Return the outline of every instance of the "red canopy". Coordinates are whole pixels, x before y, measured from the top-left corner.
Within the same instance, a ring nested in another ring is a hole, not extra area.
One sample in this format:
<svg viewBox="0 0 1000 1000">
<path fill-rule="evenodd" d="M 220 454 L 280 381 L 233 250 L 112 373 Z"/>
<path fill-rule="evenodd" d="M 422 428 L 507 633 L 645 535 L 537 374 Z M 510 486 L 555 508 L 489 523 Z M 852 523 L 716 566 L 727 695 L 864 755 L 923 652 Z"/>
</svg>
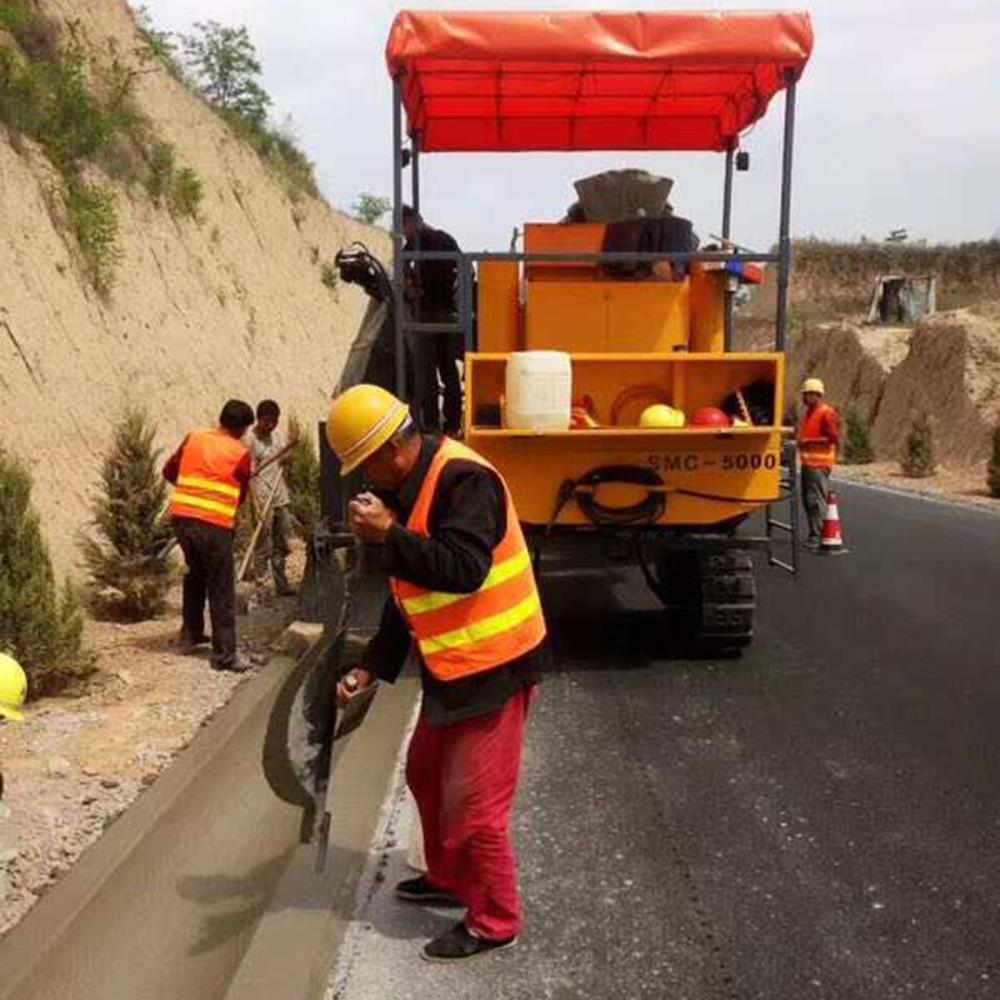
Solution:
<svg viewBox="0 0 1000 1000">
<path fill-rule="evenodd" d="M 410 134 L 418 133 L 424 151 L 721 150 L 728 148 L 745 128 L 763 115 L 771 98 L 785 86 L 785 71 L 799 77 L 812 49 L 812 27 L 807 13 L 404 12 L 395 17 L 388 42 L 387 59 L 391 76 L 401 76 Z"/>
</svg>

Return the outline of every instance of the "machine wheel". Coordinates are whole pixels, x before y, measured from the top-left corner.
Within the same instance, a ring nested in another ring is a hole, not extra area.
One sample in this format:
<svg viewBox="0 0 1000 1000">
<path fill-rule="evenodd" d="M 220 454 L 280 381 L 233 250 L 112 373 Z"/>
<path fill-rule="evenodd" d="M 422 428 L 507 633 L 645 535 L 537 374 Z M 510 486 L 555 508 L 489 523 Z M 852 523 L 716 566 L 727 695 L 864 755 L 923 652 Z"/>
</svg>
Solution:
<svg viewBox="0 0 1000 1000">
<path fill-rule="evenodd" d="M 663 552 L 655 559 L 656 583 L 654 590 L 666 606 L 671 623 L 683 637 L 715 648 L 736 649 L 749 645 L 753 636 L 756 590 L 753 565 L 748 553 L 737 549 L 726 552 L 709 553 L 689 552 Z"/>
</svg>

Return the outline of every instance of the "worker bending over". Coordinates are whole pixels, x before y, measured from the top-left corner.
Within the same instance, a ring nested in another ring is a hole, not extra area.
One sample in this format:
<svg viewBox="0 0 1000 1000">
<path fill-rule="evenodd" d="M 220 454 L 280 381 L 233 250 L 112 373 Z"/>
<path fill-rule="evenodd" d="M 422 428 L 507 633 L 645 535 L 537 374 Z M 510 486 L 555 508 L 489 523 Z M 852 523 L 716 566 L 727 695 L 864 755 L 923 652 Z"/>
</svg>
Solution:
<svg viewBox="0 0 1000 1000">
<path fill-rule="evenodd" d="M 340 704 L 376 677 L 392 682 L 399 675 L 412 644 L 419 653 L 423 694 L 420 716 L 408 750 L 406 776 L 420 813 L 428 874 L 399 883 L 395 892 L 404 901 L 466 908 L 465 919 L 424 947 L 422 955 L 430 961 L 459 961 L 514 944 L 521 920 L 516 869 L 509 827 L 529 703 L 548 649 L 545 624 L 528 551 L 509 492 L 500 475 L 478 454 L 449 438 L 422 437 L 411 421 L 405 404 L 378 386 L 357 385 L 334 400 L 327 424 L 327 433 L 345 475 L 360 466 L 378 495 L 364 493 L 349 504 L 350 527 L 361 542 L 381 544 L 392 593 L 362 668 L 352 670 L 337 688 Z"/>
<path fill-rule="evenodd" d="M 169 509 L 174 531 L 188 566 L 183 585 L 183 617 L 180 642 L 190 650 L 209 641 L 204 630 L 204 610 L 207 595 L 212 625 L 212 667 L 241 672 L 248 667 L 237 655 L 234 550 L 235 523 L 238 509 L 247 495 L 251 474 L 251 455 L 241 440 L 254 421 L 253 409 L 243 400 L 228 400 L 221 412 L 218 428 L 192 431 L 163 467 L 163 475 L 174 487 Z"/>
<path fill-rule="evenodd" d="M 825 390 L 823 382 L 817 378 L 807 378 L 802 385 L 802 396 L 805 412 L 799 424 L 797 436 L 801 463 L 802 485 L 802 497 L 808 525 L 807 545 L 819 547 L 829 494 L 829 480 L 836 462 L 837 450 L 841 436 L 839 416 L 834 408 L 823 401 Z"/>
</svg>

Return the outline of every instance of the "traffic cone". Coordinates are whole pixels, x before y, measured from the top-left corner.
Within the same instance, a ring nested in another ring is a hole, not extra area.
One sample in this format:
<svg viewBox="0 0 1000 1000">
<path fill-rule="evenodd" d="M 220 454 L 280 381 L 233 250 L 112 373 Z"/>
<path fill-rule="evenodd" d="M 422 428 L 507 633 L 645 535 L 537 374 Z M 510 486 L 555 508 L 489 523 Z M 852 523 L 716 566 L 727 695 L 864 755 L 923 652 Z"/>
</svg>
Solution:
<svg viewBox="0 0 1000 1000">
<path fill-rule="evenodd" d="M 843 544 L 842 532 L 836 493 L 831 491 L 828 496 L 826 511 L 822 531 L 820 550 L 820 554 L 827 555 L 836 555 L 845 554 L 847 550 Z"/>
</svg>

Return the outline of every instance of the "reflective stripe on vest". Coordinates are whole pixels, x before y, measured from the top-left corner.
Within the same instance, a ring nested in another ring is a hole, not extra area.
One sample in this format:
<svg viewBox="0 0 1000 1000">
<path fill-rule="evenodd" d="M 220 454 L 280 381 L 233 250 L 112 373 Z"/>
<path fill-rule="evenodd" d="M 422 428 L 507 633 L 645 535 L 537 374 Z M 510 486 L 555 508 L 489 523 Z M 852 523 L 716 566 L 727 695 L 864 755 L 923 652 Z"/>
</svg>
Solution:
<svg viewBox="0 0 1000 1000">
<path fill-rule="evenodd" d="M 837 452 L 836 445 L 831 442 L 806 440 L 824 437 L 823 425 L 824 417 L 828 414 L 836 417 L 836 411 L 826 404 L 822 404 L 805 414 L 799 425 L 798 436 L 801 464 L 807 467 L 816 467 L 831 468 L 835 465 Z"/>
<path fill-rule="evenodd" d="M 181 456 L 180 469 L 170 505 L 170 516 L 199 520 L 228 529 L 234 528 L 241 490 L 236 471 L 248 451 L 241 442 L 222 430 L 193 431 L 185 444 Z"/>
<path fill-rule="evenodd" d="M 430 673 L 439 680 L 451 681 L 499 667 L 531 651 L 543 641 L 546 631 L 530 557 L 509 493 L 503 484 L 507 521 L 506 533 L 493 551 L 491 568 L 479 590 L 468 595 L 433 591 L 396 578 L 391 579 L 392 589 Z M 486 461 L 460 443 L 444 439 L 428 470 L 407 525 L 408 530 L 425 537 L 429 535 L 428 518 L 441 473 L 448 461 L 461 459 L 492 469 Z"/>
</svg>

